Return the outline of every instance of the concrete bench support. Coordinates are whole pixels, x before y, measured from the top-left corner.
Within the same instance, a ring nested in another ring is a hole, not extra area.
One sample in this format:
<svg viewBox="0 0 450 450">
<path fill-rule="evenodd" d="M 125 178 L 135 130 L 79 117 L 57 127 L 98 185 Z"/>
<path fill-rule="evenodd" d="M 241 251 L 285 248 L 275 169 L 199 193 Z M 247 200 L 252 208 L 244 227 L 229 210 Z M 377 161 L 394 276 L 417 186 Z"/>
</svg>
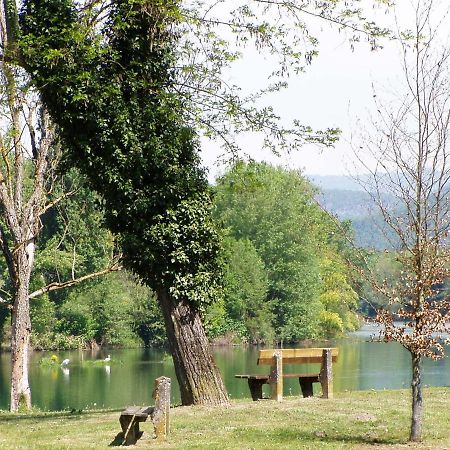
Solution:
<svg viewBox="0 0 450 450">
<path fill-rule="evenodd" d="M 328 399 L 333 398 L 333 382 L 332 359 L 332 350 L 329 348 L 323 349 L 322 356 L 322 362 L 321 369 L 319 377 L 322 388 L 322 397 Z"/>
</svg>

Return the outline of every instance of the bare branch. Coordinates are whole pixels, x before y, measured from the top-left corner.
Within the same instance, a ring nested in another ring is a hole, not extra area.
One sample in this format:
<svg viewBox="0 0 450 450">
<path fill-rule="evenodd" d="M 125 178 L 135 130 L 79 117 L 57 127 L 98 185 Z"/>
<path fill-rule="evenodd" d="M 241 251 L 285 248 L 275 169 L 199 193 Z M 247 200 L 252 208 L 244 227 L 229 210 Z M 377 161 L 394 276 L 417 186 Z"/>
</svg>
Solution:
<svg viewBox="0 0 450 450">
<path fill-rule="evenodd" d="M 76 285 L 88 280 L 100 277 L 110 273 L 116 272 L 122 270 L 122 266 L 116 263 L 111 266 L 101 271 L 82 276 L 78 278 L 69 280 L 64 282 L 54 282 L 42 288 L 35 291 L 29 295 L 29 299 L 33 299 L 49 292 L 62 289 Z"/>
<path fill-rule="evenodd" d="M 56 206 L 64 200 L 71 197 L 72 196 L 78 191 L 77 190 L 75 190 L 71 191 L 65 192 L 55 199 L 45 205 L 41 211 L 41 215 L 45 214 L 45 213 L 51 209 Z"/>
</svg>

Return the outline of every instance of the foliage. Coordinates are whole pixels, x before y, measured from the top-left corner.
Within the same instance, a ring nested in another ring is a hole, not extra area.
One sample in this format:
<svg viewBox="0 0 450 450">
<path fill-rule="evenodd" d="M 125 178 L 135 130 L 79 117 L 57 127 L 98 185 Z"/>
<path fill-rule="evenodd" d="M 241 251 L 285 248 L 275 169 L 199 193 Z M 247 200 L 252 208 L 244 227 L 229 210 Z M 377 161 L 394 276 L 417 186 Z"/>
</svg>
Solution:
<svg viewBox="0 0 450 450">
<path fill-rule="evenodd" d="M 42 357 L 39 361 L 39 365 L 45 367 L 55 367 L 60 365 L 59 359 L 58 356 L 53 354 L 50 357 L 46 356 Z"/>
<path fill-rule="evenodd" d="M 128 274 L 112 275 L 103 282 L 91 282 L 74 289 L 72 293 L 68 290 L 58 290 L 33 298 L 30 303 L 32 330 L 31 342 L 35 349 L 67 349 L 85 347 L 93 341 L 123 346 L 140 345 L 139 334 L 135 334 L 138 325 L 152 327 L 151 321 L 144 325 L 145 317 L 139 315 L 150 296 L 149 290 L 141 286 Z M 66 175 L 57 177 L 53 182 L 48 202 L 61 198 L 42 218 L 42 229 L 37 241 L 36 259 L 31 281 L 31 291 L 36 290 L 51 283 L 69 279 L 99 270 L 107 266 L 114 251 L 114 243 L 111 233 L 103 228 L 103 215 L 99 197 L 87 187 L 84 178 L 75 170 L 71 170 Z M 11 295 L 11 283 L 3 282 L 3 296 L 8 300 Z M 5 323 L 11 314 L 6 300 L 2 309 Z M 3 258 L 0 262 L 5 281 L 9 279 Z M 164 340 L 164 330 L 159 333 L 159 340 Z M 141 306 L 140 310 L 131 305 L 135 302 Z M 30 181 L 27 176 L 23 183 L 28 185 Z"/>
<path fill-rule="evenodd" d="M 174 79 L 168 88 L 183 97 L 188 121 L 206 136 L 217 139 L 233 153 L 239 149 L 235 137 L 238 133 L 263 133 L 262 144 L 277 152 L 286 149 L 292 150 L 308 142 L 331 146 L 337 139 L 340 132 L 336 129 L 314 130 L 298 118 L 286 126 L 275 110 L 260 100 L 286 87 L 289 75 L 304 71 L 318 53 L 319 41 L 314 24 L 315 18 L 340 30 L 352 46 L 361 39 L 366 39 L 371 49 L 379 48 L 378 38 L 389 35 L 388 30 L 379 27 L 366 16 L 372 13 L 371 8 L 362 9 L 359 0 L 320 2 L 311 1 L 265 2 L 242 0 L 227 4 L 205 1 L 154 2 L 150 13 L 171 23 L 176 22 L 176 29 L 179 39 L 172 42 L 175 61 L 171 68 Z M 83 2 L 89 7 L 79 8 L 79 18 L 89 24 L 87 32 L 72 30 L 66 19 L 71 15 L 77 15 L 74 2 L 65 0 L 66 14 L 49 1 L 44 7 L 54 14 L 53 22 L 49 22 L 48 33 L 56 31 L 54 25 L 58 24 L 63 40 L 71 33 L 74 40 L 82 41 L 95 30 L 104 30 L 105 24 L 114 13 L 115 3 L 93 0 Z M 224 78 L 225 72 L 254 48 L 257 53 L 265 54 L 269 61 L 267 73 L 268 84 L 247 93 Z M 44 53 L 41 62 L 56 65 L 66 58 L 68 49 L 61 44 Z M 97 51 L 78 42 L 76 55 L 79 61 L 82 52 L 93 61 L 97 56 Z M 73 98 L 82 104 L 89 98 L 89 89 L 74 93 Z M 91 70 L 81 70 L 79 74 L 70 73 L 84 83 L 91 75 Z M 389 1 L 375 0 L 374 4 L 388 10 Z M 132 2 L 121 2 L 123 10 L 137 4 Z M 108 33 L 104 33 L 99 40 L 108 39 Z M 74 69 L 69 56 L 68 66 Z"/>
<path fill-rule="evenodd" d="M 48 295 L 44 295 L 37 298 L 32 302 L 31 301 L 30 310 L 32 329 L 34 334 L 39 334 L 47 332 L 50 329 L 54 329 L 56 322 L 55 310 L 56 310 L 55 304 L 50 300 Z"/>
<path fill-rule="evenodd" d="M 46 330 L 48 331 L 38 334 L 32 334 L 31 339 L 31 344 L 35 350 L 66 350 L 83 348 L 85 346 L 85 342 L 78 336 L 72 336 L 64 333 L 58 332 L 51 330 Z"/>
<path fill-rule="evenodd" d="M 57 125 L 68 151 L 67 159 L 89 177 L 91 185 L 103 194 L 105 205 L 105 221 L 110 230 L 119 235 L 124 254 L 124 264 L 155 289 L 165 286 L 174 298 L 185 298 L 199 306 L 206 304 L 218 295 L 220 277 L 217 262 L 220 248 L 217 233 L 209 217 L 209 204 L 206 179 L 200 169 L 195 136 L 191 129 L 183 125 L 183 104 L 168 89 L 174 84 L 171 69 L 174 63 L 172 47 L 176 36 L 169 30 L 178 20 L 177 2 L 152 3 L 142 0 L 117 2 L 112 5 L 98 35 L 94 36 L 86 18 L 78 12 L 73 2 L 55 0 L 44 2 L 25 1 L 21 19 L 23 33 L 21 44 L 25 65 Z"/>
<path fill-rule="evenodd" d="M 132 327 L 133 330 L 142 341 L 144 346 L 149 347 L 167 347 L 167 340 L 164 319 L 159 304 L 154 296 L 149 289 L 142 286 L 140 286 L 138 290 L 138 294 L 145 288 L 146 294 L 144 295 L 137 295 L 134 299 L 134 305 L 131 313 Z"/>
<path fill-rule="evenodd" d="M 368 317 L 375 317 L 378 309 L 383 308 L 391 309 L 394 313 L 395 310 L 383 294 L 376 287 L 383 284 L 394 285 L 401 275 L 401 267 L 396 259 L 397 253 L 394 251 L 377 252 L 371 253 L 366 256 L 367 266 L 365 270 L 370 271 L 372 280 L 376 283 L 371 283 L 371 279 L 363 278 L 361 293 L 361 303 L 360 308 L 362 313 Z"/>
<path fill-rule="evenodd" d="M 238 163 L 218 181 L 215 201 L 217 218 L 229 229 L 229 235 L 239 242 L 249 241 L 263 263 L 259 267 L 265 271 L 268 281 L 268 293 L 266 302 L 254 303 L 246 306 L 264 314 L 264 308 L 270 308 L 271 314 L 266 314 L 266 322 L 273 316 L 272 323 L 279 338 L 286 340 L 296 340 L 331 333 L 324 325 L 330 323 L 330 318 L 338 316 L 339 326 L 333 328 L 333 332 L 354 328 L 351 310 L 356 307 L 356 295 L 350 284 L 338 237 L 338 228 L 334 222 L 314 201 L 315 190 L 299 173 L 256 163 Z M 242 310 L 242 295 L 240 291 L 242 283 L 230 284 L 230 291 L 227 295 L 228 310 Z M 328 315 L 320 314 L 329 309 Z"/>
<path fill-rule="evenodd" d="M 334 260 L 329 257 L 324 257 L 321 262 L 320 270 L 322 282 L 322 291 L 320 295 L 320 300 L 324 310 L 320 314 L 320 325 L 323 330 L 321 334 L 327 337 L 330 337 L 345 331 L 354 331 L 358 328 L 359 324 L 354 313 L 358 306 L 358 296 L 354 289 L 348 276 L 348 270 L 340 256 L 335 254 Z"/>
<path fill-rule="evenodd" d="M 366 10 L 358 1 L 330 1 L 296 0 L 272 2 L 268 1 L 238 0 L 231 2 L 216 2 L 212 0 L 181 1 L 181 38 L 178 52 L 176 89 L 189 101 L 188 110 L 191 122 L 201 129 L 204 135 L 221 142 L 231 156 L 235 156 L 240 149 L 236 137 L 244 133 L 249 134 L 264 146 L 277 153 L 284 150 L 293 151 L 307 142 L 330 146 L 338 139 L 339 129 L 313 130 L 302 116 L 289 123 L 269 104 L 273 94 L 287 87 L 290 77 L 306 70 L 318 54 L 320 36 L 315 22 L 338 29 L 352 46 L 358 41 L 366 39 L 372 49 L 379 48 L 378 38 L 388 35 L 388 30 L 379 27 L 369 19 L 377 5 L 388 11 L 388 0 L 374 0 Z M 228 75 L 231 69 L 247 57 L 265 59 L 261 66 L 262 74 L 255 74 L 255 82 L 250 86 L 235 85 Z"/>
<path fill-rule="evenodd" d="M 251 241 L 245 238 L 237 240 L 230 236 L 224 239 L 224 284 L 226 301 L 217 302 L 208 309 L 206 319 L 207 328 L 210 336 L 214 337 L 226 335 L 234 336 L 241 341 L 253 343 L 271 343 L 274 338 L 274 331 L 272 325 L 273 316 L 270 302 L 267 298 L 268 288 L 267 274 L 263 263 Z"/>
<path fill-rule="evenodd" d="M 38 249 L 31 284 L 32 291 L 46 285 L 63 280 L 67 280 L 98 271 L 108 266 L 114 251 L 114 241 L 112 235 L 103 226 L 103 214 L 99 198 L 93 191 L 88 188 L 84 179 L 76 170 L 72 170 L 54 182 L 49 201 L 55 198 L 62 199 L 42 217 L 42 230 L 37 241 Z M 79 287 L 73 287 L 74 291 L 59 290 L 31 299 L 32 341 L 35 348 L 67 349 L 81 347 L 94 340 L 99 343 L 112 340 L 108 337 L 109 331 L 99 324 L 100 320 L 108 321 L 92 305 L 111 303 L 111 314 L 116 313 L 115 294 L 119 300 L 126 288 L 125 283 L 113 282 L 118 277 L 112 277 L 109 281 L 84 283 Z M 120 331 L 114 334 L 113 342 L 122 346 L 136 338 L 130 338 L 131 324 L 125 334 Z M 122 315 L 118 313 L 117 327 L 112 327 L 113 332 L 124 328 L 121 318 L 127 315 L 125 310 Z"/>
<path fill-rule="evenodd" d="M 141 338 L 144 344 L 164 344 L 164 330 L 152 323 L 154 317 L 147 311 L 152 311 L 151 307 L 146 304 L 149 300 L 150 294 L 148 289 L 138 285 L 131 276 L 125 273 L 114 273 L 93 282 L 86 283 L 79 287 L 72 288 L 67 295 L 59 298 L 63 301 L 59 305 L 51 302 L 47 299 L 45 303 L 53 307 L 52 314 L 47 316 L 43 314 L 41 310 L 32 310 L 32 323 L 44 323 L 44 329 L 37 328 L 33 332 L 33 343 L 36 348 L 53 349 L 64 349 L 85 347 L 91 344 L 132 347 L 142 344 Z M 142 330 L 145 327 L 149 335 L 153 330 L 153 338 L 149 339 Z"/>
</svg>

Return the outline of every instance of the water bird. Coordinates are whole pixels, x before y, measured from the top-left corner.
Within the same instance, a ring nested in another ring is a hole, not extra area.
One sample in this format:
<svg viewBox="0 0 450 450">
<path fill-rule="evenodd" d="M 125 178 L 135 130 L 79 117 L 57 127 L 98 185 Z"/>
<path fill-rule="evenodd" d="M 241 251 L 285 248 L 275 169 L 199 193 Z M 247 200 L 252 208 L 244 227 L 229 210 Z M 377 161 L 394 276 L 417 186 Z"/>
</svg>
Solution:
<svg viewBox="0 0 450 450">
<path fill-rule="evenodd" d="M 70 363 L 70 359 L 64 359 L 61 364 L 61 366 L 64 366 L 69 364 Z"/>
<path fill-rule="evenodd" d="M 112 361 L 111 360 L 111 358 L 109 354 L 104 360 L 106 362 Z"/>
</svg>

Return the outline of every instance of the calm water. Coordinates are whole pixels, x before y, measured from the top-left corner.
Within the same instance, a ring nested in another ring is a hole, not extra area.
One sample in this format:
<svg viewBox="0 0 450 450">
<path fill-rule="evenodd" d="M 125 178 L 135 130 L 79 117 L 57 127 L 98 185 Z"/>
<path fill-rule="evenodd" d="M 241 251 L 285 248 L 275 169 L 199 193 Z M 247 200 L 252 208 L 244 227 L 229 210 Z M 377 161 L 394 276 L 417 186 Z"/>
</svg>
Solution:
<svg viewBox="0 0 450 450">
<path fill-rule="evenodd" d="M 179 403 L 179 395 L 171 359 L 161 351 L 145 349 L 127 349 L 96 353 L 75 351 L 57 353 L 59 359 L 70 358 L 70 363 L 66 369 L 59 367 L 44 367 L 38 363 L 44 357 L 49 357 L 53 353 L 37 352 L 31 355 L 30 374 L 33 404 L 44 410 L 79 409 L 109 407 L 120 408 L 129 404 L 150 404 L 153 381 L 156 377 L 163 375 L 171 377 L 173 385 L 172 402 Z M 334 366 L 334 391 L 378 389 L 392 389 L 408 387 L 410 382 L 410 354 L 397 344 L 372 342 L 368 338 L 372 330 L 366 329 L 349 338 L 332 343 L 340 348 L 339 360 Z M 234 375 L 240 373 L 267 373 L 268 366 L 257 367 L 256 362 L 258 349 L 252 348 L 231 347 L 214 349 L 214 354 L 231 397 L 250 397 L 246 381 L 235 379 Z M 450 359 L 446 358 L 438 362 L 424 361 L 424 381 L 426 385 L 439 386 L 450 386 Z M 10 354 L 0 354 L 0 409 L 7 409 L 9 401 L 9 386 Z M 286 379 L 285 384 L 285 394 L 299 392 L 298 380 Z M 109 352 L 112 360 L 111 365 L 93 364 L 92 360 L 105 358 Z M 294 366 L 291 371 L 317 371 L 317 366 Z M 330 346 L 317 343 L 313 346 Z"/>
</svg>

